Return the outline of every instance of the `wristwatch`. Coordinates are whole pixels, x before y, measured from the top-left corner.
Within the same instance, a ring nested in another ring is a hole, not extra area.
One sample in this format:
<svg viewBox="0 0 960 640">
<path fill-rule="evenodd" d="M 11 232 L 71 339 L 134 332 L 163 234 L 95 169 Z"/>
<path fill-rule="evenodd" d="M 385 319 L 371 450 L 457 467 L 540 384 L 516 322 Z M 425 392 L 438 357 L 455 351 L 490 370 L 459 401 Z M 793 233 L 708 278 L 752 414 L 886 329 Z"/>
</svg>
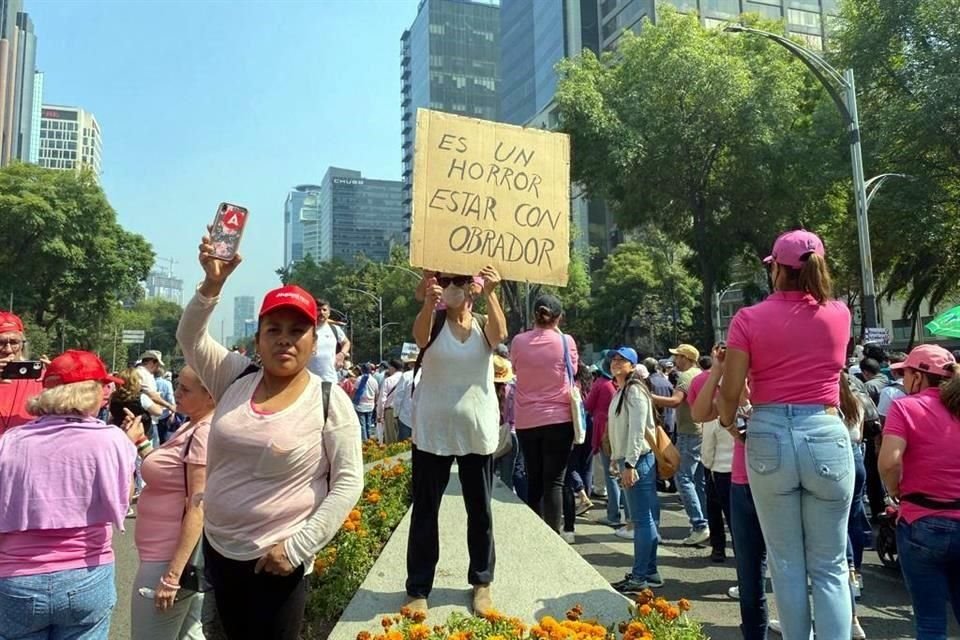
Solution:
<svg viewBox="0 0 960 640">
<path fill-rule="evenodd" d="M 630 463 L 625 461 L 624 464 L 625 468 L 629 469 L 633 469 L 636 467 Z"/>
</svg>

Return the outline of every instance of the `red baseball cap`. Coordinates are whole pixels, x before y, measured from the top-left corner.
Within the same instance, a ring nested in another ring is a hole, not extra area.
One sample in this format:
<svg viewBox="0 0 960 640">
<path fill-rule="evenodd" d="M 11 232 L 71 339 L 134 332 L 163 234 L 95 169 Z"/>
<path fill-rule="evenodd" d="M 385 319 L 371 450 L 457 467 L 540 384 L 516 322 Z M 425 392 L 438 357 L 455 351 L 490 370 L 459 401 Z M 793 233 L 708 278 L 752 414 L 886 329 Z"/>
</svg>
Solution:
<svg viewBox="0 0 960 640">
<path fill-rule="evenodd" d="M 316 324 L 318 316 L 318 311 L 316 301 L 313 296 L 299 286 L 293 285 L 289 285 L 267 292 L 259 313 L 260 318 L 273 311 L 282 308 L 291 308 L 299 311 Z"/>
<path fill-rule="evenodd" d="M 899 370 L 907 368 L 944 377 L 950 377 L 954 376 L 953 367 L 956 361 L 952 353 L 937 345 L 927 344 L 915 347 L 904 362 L 896 363 L 890 365 L 891 370 Z"/>
<path fill-rule="evenodd" d="M 24 327 L 20 318 L 11 312 L 4 312 L 0 311 L 0 333 L 17 332 L 23 333 Z"/>
<path fill-rule="evenodd" d="M 47 366 L 43 381 L 44 389 L 66 384 L 89 381 L 96 381 L 105 384 L 112 382 L 120 385 L 124 385 L 124 380 L 109 374 L 105 365 L 96 354 L 87 351 L 75 350 L 68 350 L 56 358 Z"/>
<path fill-rule="evenodd" d="M 824 257 L 825 253 L 824 245 L 820 238 L 814 233 L 801 229 L 784 233 L 778 237 L 774 244 L 771 255 L 765 258 L 763 262 L 769 264 L 775 261 L 779 264 L 796 269 L 802 268 L 806 258 L 812 253 Z"/>
</svg>

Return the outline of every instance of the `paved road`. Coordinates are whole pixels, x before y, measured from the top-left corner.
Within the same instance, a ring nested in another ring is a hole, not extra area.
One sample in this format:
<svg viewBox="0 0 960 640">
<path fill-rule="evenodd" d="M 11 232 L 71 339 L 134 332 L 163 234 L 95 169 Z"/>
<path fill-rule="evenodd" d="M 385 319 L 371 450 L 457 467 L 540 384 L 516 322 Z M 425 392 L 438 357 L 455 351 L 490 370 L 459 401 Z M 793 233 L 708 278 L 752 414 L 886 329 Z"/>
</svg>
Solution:
<svg viewBox="0 0 960 640">
<path fill-rule="evenodd" d="M 736 584 L 735 566 L 731 556 L 725 564 L 710 563 L 708 548 L 688 548 L 671 541 L 682 540 L 688 533 L 687 519 L 675 495 L 662 494 L 662 525 L 661 534 L 666 542 L 660 548 L 660 567 L 667 584 L 658 593 L 672 600 L 684 597 L 692 602 L 694 615 L 701 621 L 712 640 L 740 640 L 738 603 L 726 597 L 727 588 Z M 864 568 L 865 590 L 857 611 L 869 640 L 900 640 L 913 637 L 912 615 L 908 596 L 899 573 L 883 568 L 874 551 L 866 551 Z M 615 537 L 612 529 L 595 523 L 605 513 L 603 503 L 598 501 L 595 509 L 577 520 L 577 539 L 573 547 L 608 580 L 618 580 L 628 571 L 632 561 L 632 542 Z M 118 597 L 118 606 L 114 613 L 110 640 L 125 640 L 129 638 L 129 600 L 138 561 L 132 541 L 137 520 L 127 519 L 127 533 L 114 535 Z M 952 623 L 948 636 L 960 639 L 960 628 Z M 776 606 L 770 599 L 775 617 Z"/>
</svg>

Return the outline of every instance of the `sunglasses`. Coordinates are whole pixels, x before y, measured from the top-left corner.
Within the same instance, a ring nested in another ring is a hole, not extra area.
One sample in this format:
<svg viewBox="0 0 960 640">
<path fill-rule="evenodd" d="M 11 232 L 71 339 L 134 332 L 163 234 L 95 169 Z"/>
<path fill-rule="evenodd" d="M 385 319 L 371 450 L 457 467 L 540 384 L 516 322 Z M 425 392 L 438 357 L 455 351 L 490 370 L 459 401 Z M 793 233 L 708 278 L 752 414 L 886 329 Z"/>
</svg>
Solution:
<svg viewBox="0 0 960 640">
<path fill-rule="evenodd" d="M 446 288 L 452 284 L 455 286 L 461 287 L 472 282 L 473 278 L 470 276 L 458 276 L 448 277 L 442 276 L 437 278 L 437 282 L 441 287 Z"/>
</svg>

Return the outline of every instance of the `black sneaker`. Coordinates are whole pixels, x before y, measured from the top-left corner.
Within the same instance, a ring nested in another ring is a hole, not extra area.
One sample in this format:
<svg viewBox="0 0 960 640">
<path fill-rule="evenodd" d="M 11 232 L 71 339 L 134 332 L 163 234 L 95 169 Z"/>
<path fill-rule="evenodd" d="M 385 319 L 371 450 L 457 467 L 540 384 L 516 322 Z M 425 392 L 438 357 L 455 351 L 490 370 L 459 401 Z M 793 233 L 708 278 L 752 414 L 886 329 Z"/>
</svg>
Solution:
<svg viewBox="0 0 960 640">
<path fill-rule="evenodd" d="M 717 549 L 712 551 L 710 558 L 713 563 L 724 563 L 726 559 L 725 551 L 721 549 Z"/>
<path fill-rule="evenodd" d="M 637 580 L 628 574 L 624 580 L 611 584 L 611 587 L 616 591 L 622 594 L 633 595 L 638 594 L 649 586 L 646 580 Z"/>
<path fill-rule="evenodd" d="M 663 587 L 665 583 L 663 579 L 659 573 L 655 573 L 646 577 L 645 581 L 648 587 L 653 588 L 659 588 Z"/>
</svg>

